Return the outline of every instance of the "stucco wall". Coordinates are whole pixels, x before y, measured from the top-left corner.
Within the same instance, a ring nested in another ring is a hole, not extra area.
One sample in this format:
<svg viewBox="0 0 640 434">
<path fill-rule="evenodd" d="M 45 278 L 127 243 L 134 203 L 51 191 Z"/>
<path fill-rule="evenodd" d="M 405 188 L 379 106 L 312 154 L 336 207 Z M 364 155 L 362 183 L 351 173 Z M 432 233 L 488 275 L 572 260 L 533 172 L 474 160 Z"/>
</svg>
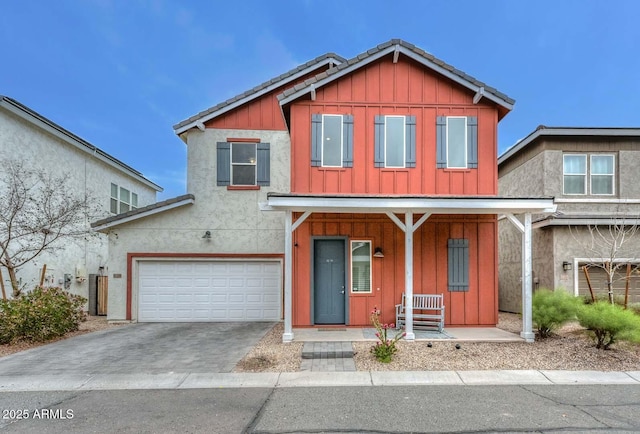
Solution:
<svg viewBox="0 0 640 434">
<path fill-rule="evenodd" d="M 284 214 L 280 212 L 261 212 L 258 203 L 265 202 L 268 191 L 288 192 L 290 163 L 289 156 L 290 141 L 287 131 L 227 130 L 207 129 L 203 132 L 195 129 L 188 132 L 187 145 L 187 192 L 195 195 L 195 203 L 120 225 L 110 230 L 109 245 L 109 300 L 108 319 L 113 320 L 126 320 L 127 268 L 127 253 L 236 254 L 284 253 Z M 228 190 L 226 186 L 216 186 L 216 144 L 230 138 L 259 138 L 261 142 L 270 143 L 270 186 L 263 186 L 258 190 Z M 137 275 L 132 276 L 132 320 L 137 318 Z M 202 239 L 206 230 L 211 232 L 211 240 Z"/>
<path fill-rule="evenodd" d="M 110 186 L 112 182 L 138 193 L 139 207 L 155 202 L 156 192 L 153 188 L 118 170 L 33 124 L 0 108 L 0 161 L 10 160 L 21 161 L 29 168 L 66 176 L 72 188 L 77 192 L 85 192 L 94 198 L 100 209 L 100 217 L 108 216 L 110 204 Z M 47 266 L 48 284 L 58 285 L 66 273 L 73 275 L 70 291 L 88 298 L 88 281 L 79 282 L 75 279 L 76 267 L 84 267 L 87 274 L 97 274 L 99 267 L 108 267 L 107 237 L 102 234 L 93 234 L 88 237 L 76 240 L 66 240 L 55 253 L 43 254 L 19 269 L 17 275 L 23 285 L 28 289 L 36 285 L 40 279 L 40 271 L 45 263 Z M 3 275 L 6 287 L 10 288 L 6 269 Z"/>
</svg>

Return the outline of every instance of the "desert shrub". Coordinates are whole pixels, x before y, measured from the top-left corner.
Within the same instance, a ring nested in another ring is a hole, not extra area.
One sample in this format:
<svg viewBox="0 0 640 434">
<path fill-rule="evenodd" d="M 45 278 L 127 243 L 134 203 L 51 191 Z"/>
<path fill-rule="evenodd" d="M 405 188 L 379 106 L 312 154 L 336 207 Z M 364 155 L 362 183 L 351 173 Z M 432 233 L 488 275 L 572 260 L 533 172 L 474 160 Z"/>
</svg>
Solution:
<svg viewBox="0 0 640 434">
<path fill-rule="evenodd" d="M 9 343 L 21 340 L 43 342 L 61 336 L 69 332 L 77 330 L 80 323 L 86 318 L 83 309 L 86 299 L 80 296 L 71 294 L 57 287 L 46 288 L 36 287 L 34 290 L 14 299 L 0 301 L 0 343 Z"/>
<path fill-rule="evenodd" d="M 627 308 L 635 313 L 635 314 L 640 315 L 640 303 L 630 303 Z"/>
<path fill-rule="evenodd" d="M 603 301 L 579 307 L 577 314 L 578 318 L 581 325 L 586 328 L 592 333 L 596 343 L 596 348 L 607 349 L 618 340 L 625 340 L 635 342 L 640 342 L 640 317 L 631 310 L 627 310 L 617 305 Z"/>
<path fill-rule="evenodd" d="M 577 308 L 581 300 L 573 296 L 561 289 L 554 291 L 547 289 L 540 289 L 533 294 L 532 303 L 532 320 L 537 328 L 541 338 L 546 338 L 555 330 L 568 321 L 575 318 Z"/>
</svg>

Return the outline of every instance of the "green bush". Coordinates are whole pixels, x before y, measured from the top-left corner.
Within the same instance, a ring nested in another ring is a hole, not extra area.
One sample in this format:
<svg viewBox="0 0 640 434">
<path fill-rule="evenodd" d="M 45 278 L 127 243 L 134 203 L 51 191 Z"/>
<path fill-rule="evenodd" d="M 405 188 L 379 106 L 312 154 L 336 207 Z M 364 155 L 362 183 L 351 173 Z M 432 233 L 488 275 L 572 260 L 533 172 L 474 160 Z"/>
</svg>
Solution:
<svg viewBox="0 0 640 434">
<path fill-rule="evenodd" d="M 12 343 L 19 340 L 43 342 L 63 335 L 67 333 L 78 329 L 80 323 L 86 319 L 83 309 L 86 299 L 80 296 L 71 294 L 57 287 L 45 288 L 37 287 L 32 291 L 24 294 L 16 299 L 6 300 L 0 300 L 0 344 Z"/>
<path fill-rule="evenodd" d="M 533 294 L 532 303 L 532 321 L 538 330 L 540 338 L 546 338 L 555 330 L 568 321 L 575 318 L 576 313 L 580 300 L 561 289 L 554 291 L 547 289 L 540 289 Z"/>
<path fill-rule="evenodd" d="M 607 349 L 618 340 L 625 340 L 635 342 L 640 342 L 640 317 L 631 310 L 627 310 L 617 305 L 605 301 L 601 301 L 588 305 L 581 306 L 578 310 L 577 314 L 580 324 L 592 332 L 596 343 L 596 348 Z"/>
</svg>

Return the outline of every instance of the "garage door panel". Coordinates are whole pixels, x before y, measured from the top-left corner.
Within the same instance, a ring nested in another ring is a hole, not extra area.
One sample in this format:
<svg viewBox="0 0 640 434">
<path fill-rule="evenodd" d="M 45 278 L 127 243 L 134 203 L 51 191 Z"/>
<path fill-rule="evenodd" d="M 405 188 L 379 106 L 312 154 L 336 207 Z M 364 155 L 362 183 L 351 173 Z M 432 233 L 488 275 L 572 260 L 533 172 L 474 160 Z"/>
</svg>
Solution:
<svg viewBox="0 0 640 434">
<path fill-rule="evenodd" d="M 147 261 L 139 263 L 138 294 L 138 321 L 182 322 L 195 321 L 214 321 L 279 320 L 281 316 L 281 266 L 278 261 Z"/>
</svg>

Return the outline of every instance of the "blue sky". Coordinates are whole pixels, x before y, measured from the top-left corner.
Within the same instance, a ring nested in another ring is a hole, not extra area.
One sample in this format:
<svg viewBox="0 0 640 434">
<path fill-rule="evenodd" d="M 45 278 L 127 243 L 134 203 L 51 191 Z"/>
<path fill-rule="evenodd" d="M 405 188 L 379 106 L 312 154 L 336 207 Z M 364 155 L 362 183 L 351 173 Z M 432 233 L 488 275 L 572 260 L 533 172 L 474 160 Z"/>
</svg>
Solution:
<svg viewBox="0 0 640 434">
<path fill-rule="evenodd" d="M 126 163 L 165 188 L 159 200 L 185 193 L 186 147 L 171 129 L 174 124 L 324 53 L 332 51 L 348 59 L 392 37 L 404 39 L 517 100 L 514 110 L 499 124 L 499 154 L 542 124 L 552 126 L 640 126 L 640 1 L 549 0 L 403 1 L 354 0 L 244 1 L 104 0 L 3 0 L 0 16 L 0 94 L 12 97 Z"/>
</svg>

